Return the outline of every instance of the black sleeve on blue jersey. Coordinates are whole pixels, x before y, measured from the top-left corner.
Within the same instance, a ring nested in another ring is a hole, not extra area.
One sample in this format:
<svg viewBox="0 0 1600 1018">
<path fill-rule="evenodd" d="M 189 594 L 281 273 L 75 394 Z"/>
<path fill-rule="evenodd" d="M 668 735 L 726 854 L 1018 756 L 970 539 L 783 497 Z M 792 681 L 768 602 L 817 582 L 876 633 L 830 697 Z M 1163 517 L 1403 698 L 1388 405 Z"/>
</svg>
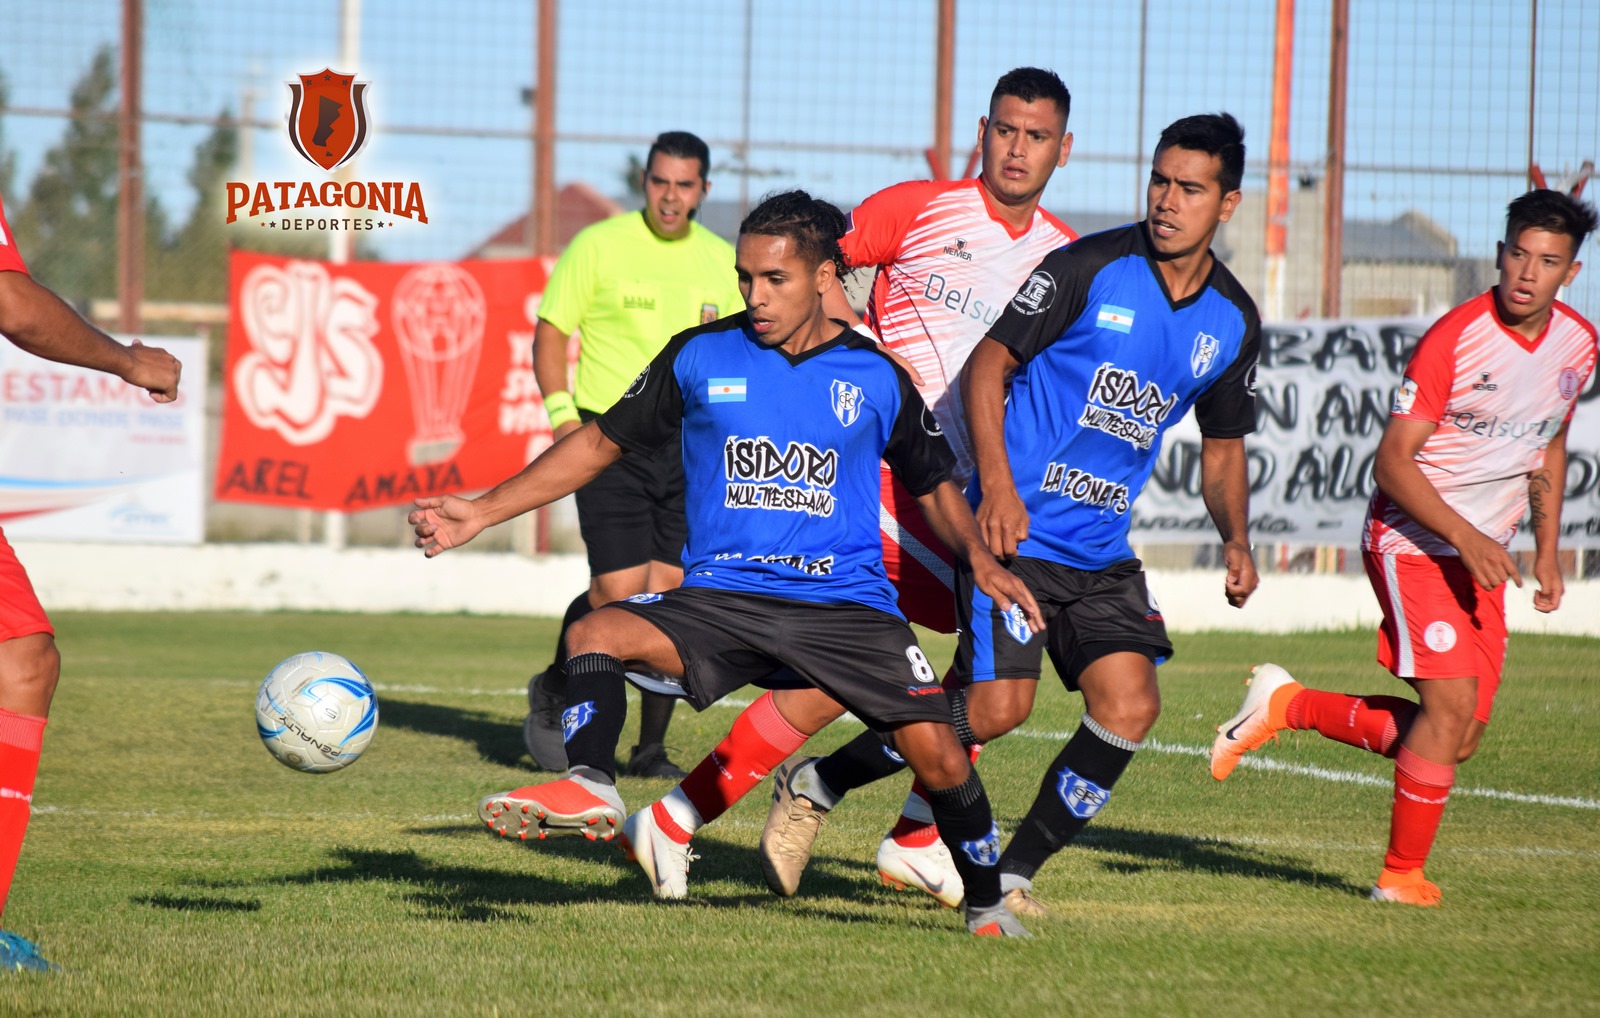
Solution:
<svg viewBox="0 0 1600 1018">
<path fill-rule="evenodd" d="M 1085 310 L 1089 291 L 1095 277 L 1108 264 L 1132 251 L 1132 227 L 1125 227 L 1086 237 L 1048 253 L 1019 289 L 988 334 L 1009 349 L 1019 362 L 1026 363 L 1063 335 Z"/>
<path fill-rule="evenodd" d="M 612 407 L 596 420 L 601 432 L 625 451 L 649 455 L 676 439 L 681 429 L 684 410 L 684 399 L 675 371 L 676 360 L 689 341 L 710 326 L 702 326 L 678 334 L 657 354 Z"/>
<path fill-rule="evenodd" d="M 900 404 L 883 456 L 893 472 L 913 496 L 925 496 L 951 477 L 957 460 L 938 423 L 907 374 L 898 366 L 890 362 L 899 384 Z"/>
<path fill-rule="evenodd" d="M 1260 323 L 1258 311 L 1249 295 L 1225 267 L 1219 264 L 1210 285 L 1239 309 L 1243 320 L 1244 333 L 1239 352 L 1231 364 L 1197 399 L 1195 405 L 1196 422 L 1203 436 L 1214 438 L 1238 438 L 1256 431 L 1256 370 L 1260 345 Z"/>
</svg>

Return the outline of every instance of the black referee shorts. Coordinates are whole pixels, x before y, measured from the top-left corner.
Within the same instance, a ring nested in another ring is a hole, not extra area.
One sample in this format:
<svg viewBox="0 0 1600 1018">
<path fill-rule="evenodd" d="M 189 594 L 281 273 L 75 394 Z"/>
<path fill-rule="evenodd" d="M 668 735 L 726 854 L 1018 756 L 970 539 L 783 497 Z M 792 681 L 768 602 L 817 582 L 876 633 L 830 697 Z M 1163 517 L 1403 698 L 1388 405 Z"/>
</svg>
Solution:
<svg viewBox="0 0 1600 1018">
<path fill-rule="evenodd" d="M 680 444 L 674 440 L 651 457 L 629 452 L 576 492 L 580 532 L 585 544 L 591 576 L 595 576 L 640 566 L 654 560 L 679 565 L 687 536 L 685 485 Z M 586 422 L 598 415 L 585 411 L 580 414 Z"/>
<path fill-rule="evenodd" d="M 1017 557 L 1006 566 L 1029 586 L 1047 624 L 1045 639 L 1030 635 L 1019 613 L 1002 612 L 973 582 L 970 571 L 961 565 L 957 575 L 957 603 L 961 628 L 954 668 L 962 682 L 1039 677 L 1045 649 L 1068 688 L 1076 691 L 1080 674 L 1098 658 L 1125 650 L 1143 654 L 1159 664 L 1174 655 L 1161 614 L 1148 592 L 1141 561 L 1132 558 L 1101 570 L 1082 570 L 1042 559 Z"/>
<path fill-rule="evenodd" d="M 612 604 L 650 622 L 672 640 L 685 666 L 684 686 L 695 709 L 702 710 L 720 698 L 748 684 L 759 683 L 786 668 L 838 701 L 869 727 L 882 731 L 910 721 L 953 722 L 948 700 L 907 622 L 891 614 L 859 604 L 825 604 L 689 586 L 655 594 L 644 594 Z"/>
</svg>

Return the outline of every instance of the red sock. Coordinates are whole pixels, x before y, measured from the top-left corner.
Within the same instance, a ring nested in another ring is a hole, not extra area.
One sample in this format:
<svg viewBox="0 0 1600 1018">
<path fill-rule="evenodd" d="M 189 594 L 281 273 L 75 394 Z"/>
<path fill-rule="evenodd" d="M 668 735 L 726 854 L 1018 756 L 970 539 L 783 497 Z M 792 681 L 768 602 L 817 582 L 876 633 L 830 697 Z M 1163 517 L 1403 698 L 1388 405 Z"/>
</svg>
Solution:
<svg viewBox="0 0 1600 1018">
<path fill-rule="evenodd" d="M 706 758 L 702 760 L 680 784 L 680 789 L 705 822 L 713 821 L 805 743 L 808 736 L 793 728 L 776 708 L 769 691 L 738 716 L 729 733 Z"/>
<path fill-rule="evenodd" d="M 0 709 L 0 913 L 3 913 L 30 816 L 30 807 L 46 719 Z"/>
<path fill-rule="evenodd" d="M 1429 762 L 1402 746 L 1395 757 L 1395 789 L 1389 846 L 1384 863 L 1386 868 L 1402 872 L 1423 867 L 1432 845 L 1453 783 L 1455 766 Z"/>
<path fill-rule="evenodd" d="M 1385 695 L 1357 696 L 1307 688 L 1296 694 L 1287 706 L 1286 722 L 1291 729 L 1304 730 L 1313 729 L 1330 739 L 1385 756 L 1393 756 L 1417 712 L 1417 703 L 1406 698 Z"/>
</svg>

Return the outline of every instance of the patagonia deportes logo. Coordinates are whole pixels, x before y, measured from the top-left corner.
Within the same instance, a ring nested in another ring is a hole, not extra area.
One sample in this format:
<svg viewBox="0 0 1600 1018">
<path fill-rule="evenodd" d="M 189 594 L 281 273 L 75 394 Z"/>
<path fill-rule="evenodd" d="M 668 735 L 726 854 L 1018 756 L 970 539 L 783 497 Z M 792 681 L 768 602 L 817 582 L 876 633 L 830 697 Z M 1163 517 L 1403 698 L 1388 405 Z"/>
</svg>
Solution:
<svg viewBox="0 0 1600 1018">
<path fill-rule="evenodd" d="M 1102 304 L 1097 312 L 1096 323 L 1097 328 L 1109 329 L 1123 333 L 1130 333 L 1134 320 L 1134 310 L 1107 304 Z"/>
<path fill-rule="evenodd" d="M 707 396 L 710 403 L 747 402 L 747 383 L 746 378 L 708 378 Z"/>
<path fill-rule="evenodd" d="M 575 733 L 590 722 L 596 715 L 596 709 L 592 700 L 570 706 L 562 713 L 561 718 L 564 743 L 570 740 Z"/>
<path fill-rule="evenodd" d="M 1080 819 L 1088 819 L 1094 816 L 1103 808 L 1110 796 L 1110 789 L 1104 788 L 1084 778 L 1068 768 L 1063 768 L 1060 774 L 1057 791 L 1060 798 L 1070 813 Z"/>
</svg>

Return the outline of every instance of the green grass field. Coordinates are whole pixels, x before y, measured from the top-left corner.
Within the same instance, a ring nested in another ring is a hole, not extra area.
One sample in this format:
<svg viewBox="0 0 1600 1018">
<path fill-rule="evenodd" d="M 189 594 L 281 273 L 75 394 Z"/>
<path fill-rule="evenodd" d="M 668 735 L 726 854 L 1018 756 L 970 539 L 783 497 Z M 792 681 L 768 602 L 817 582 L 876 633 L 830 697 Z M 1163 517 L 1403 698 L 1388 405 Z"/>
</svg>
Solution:
<svg viewBox="0 0 1600 1018">
<path fill-rule="evenodd" d="M 0 1015 L 617 1014 L 1329 1014 L 1600 1013 L 1600 641 L 1516 637 L 1496 716 L 1479 757 L 1463 767 L 1428 872 L 1446 891 L 1441 910 L 1377 905 L 1364 900 L 1386 845 L 1390 765 L 1306 732 L 1283 737 L 1221 785 L 1209 779 L 1202 754 L 1217 722 L 1235 711 L 1249 663 L 1275 659 L 1312 684 L 1367 692 L 1399 688 L 1372 663 L 1370 634 L 1180 636 L 1178 659 L 1162 670 L 1165 710 L 1152 739 L 1085 836 L 1041 871 L 1035 890 L 1056 909 L 1027 942 L 974 941 L 956 916 L 919 895 L 879 887 L 872 856 L 905 791 L 899 780 L 861 791 L 836 810 L 798 897 L 784 902 L 765 891 L 754 852 L 769 800 L 765 784 L 697 838 L 689 902 L 654 902 L 644 877 L 611 847 L 568 838 L 525 847 L 487 835 L 473 814 L 480 796 L 532 780 L 520 734 L 525 676 L 549 659 L 554 623 L 502 618 L 324 615 L 64 614 L 57 619 L 65 663 L 34 802 L 35 813 L 4 925 L 36 940 L 66 974 L 0 977 Z M 340 774 L 304 776 L 274 763 L 253 733 L 255 685 L 282 656 L 317 647 L 355 659 L 379 685 L 382 724 L 364 759 Z M 1003 831 L 1013 828 L 1082 707 L 1051 680 L 1025 728 L 987 749 L 980 765 Z M 668 738 L 677 762 L 690 766 L 729 726 L 735 711 L 721 706 L 698 716 L 681 708 Z M 632 809 L 666 793 L 669 782 L 623 779 L 620 789 Z M 825 751 L 861 730 L 847 721 L 811 742 Z M 932 660 L 948 661 L 948 644 L 929 641 Z"/>
</svg>

